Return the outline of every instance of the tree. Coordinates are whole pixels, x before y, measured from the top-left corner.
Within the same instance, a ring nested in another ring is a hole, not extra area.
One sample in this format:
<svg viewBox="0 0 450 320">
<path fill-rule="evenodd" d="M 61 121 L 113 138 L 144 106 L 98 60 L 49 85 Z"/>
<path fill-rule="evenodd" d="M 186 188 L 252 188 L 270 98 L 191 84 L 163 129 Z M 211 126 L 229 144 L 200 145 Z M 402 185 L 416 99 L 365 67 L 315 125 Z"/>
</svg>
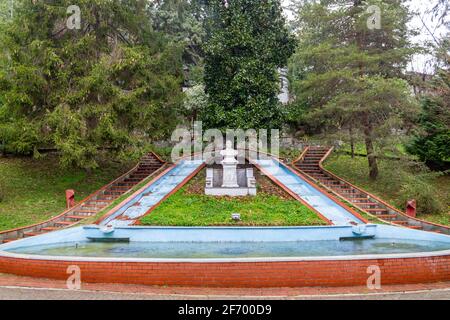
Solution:
<svg viewBox="0 0 450 320">
<path fill-rule="evenodd" d="M 202 44 L 205 35 L 204 22 L 208 11 L 207 0 L 160 0 L 150 3 L 150 9 L 152 20 L 152 24 L 155 30 L 162 32 L 173 37 L 174 41 L 180 42 L 184 44 L 183 60 L 186 66 L 201 64 L 203 56 Z"/>
<path fill-rule="evenodd" d="M 419 127 L 411 142 L 406 149 L 412 154 L 416 155 L 430 167 L 436 169 L 448 169 L 450 166 L 450 54 L 450 40 L 447 39 L 442 40 L 441 45 L 437 53 L 438 66 L 436 74 L 432 80 L 429 92 L 424 98 L 422 102 L 422 112 L 419 119 Z"/>
<path fill-rule="evenodd" d="M 0 35 L 0 98 L 4 102 L 0 107 L 0 139 L 6 152 L 37 155 L 40 147 L 55 147 L 61 154 L 61 163 L 66 166 L 75 165 L 85 168 L 96 168 L 98 154 L 107 149 L 110 156 L 119 156 L 138 149 L 143 142 L 168 136 L 177 121 L 177 111 L 181 104 L 182 65 L 181 60 L 182 48 L 161 33 L 153 31 L 147 10 L 147 0 L 86 0 L 77 2 L 81 10 L 81 28 L 70 29 L 66 23 L 68 16 L 66 12 L 72 1 L 66 0 L 44 1 L 17 1 L 19 5 L 14 18 Z"/>
<path fill-rule="evenodd" d="M 348 128 L 353 136 L 355 130 L 362 131 L 368 157 L 370 176 L 374 180 L 378 175 L 378 168 L 376 152 L 376 143 L 381 136 L 389 134 L 393 125 L 398 128 L 402 126 L 401 122 L 414 114 L 415 104 L 408 85 L 402 78 L 407 62 L 415 50 L 408 41 L 409 32 L 407 25 L 410 15 L 406 6 L 400 1 L 329 0 L 317 2 L 313 1 L 304 1 L 299 7 L 297 23 L 299 44 L 297 51 L 291 60 L 290 67 L 293 94 L 297 97 L 294 106 L 307 111 L 304 121 L 312 123 L 317 127 L 329 130 Z M 366 11 L 372 4 L 381 9 L 381 29 L 368 27 L 378 16 L 373 17 Z"/>
<path fill-rule="evenodd" d="M 204 91 L 204 85 L 198 84 L 186 90 L 185 94 L 184 107 L 184 113 L 190 124 L 193 126 L 194 122 L 198 120 L 198 114 L 204 111 L 207 106 L 207 97 Z"/>
<path fill-rule="evenodd" d="M 289 57 L 294 51 L 294 42 L 286 27 L 279 0 L 235 0 L 231 1 L 215 0 L 211 2 L 211 16 L 207 24 L 207 40 L 205 46 L 205 78 L 206 92 L 209 96 L 208 106 L 202 116 L 205 127 L 223 129 L 230 128 L 253 129 L 266 128 L 277 128 L 281 126 L 282 114 L 277 98 L 279 90 L 279 81 L 277 69 L 286 65 Z"/>
</svg>

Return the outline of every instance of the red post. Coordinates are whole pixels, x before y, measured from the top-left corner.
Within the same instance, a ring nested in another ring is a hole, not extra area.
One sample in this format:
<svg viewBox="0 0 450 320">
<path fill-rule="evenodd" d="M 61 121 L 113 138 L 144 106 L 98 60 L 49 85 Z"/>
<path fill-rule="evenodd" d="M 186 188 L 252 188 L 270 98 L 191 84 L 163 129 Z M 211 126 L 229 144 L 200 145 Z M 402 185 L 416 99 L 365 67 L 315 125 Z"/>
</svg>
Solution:
<svg viewBox="0 0 450 320">
<path fill-rule="evenodd" d="M 67 209 L 69 209 L 75 206 L 75 191 L 73 190 L 66 190 L 66 199 Z"/>
<path fill-rule="evenodd" d="M 416 199 L 415 201 L 414 199 L 407 202 L 406 210 L 406 214 L 411 217 L 415 218 L 417 215 L 417 206 Z"/>
</svg>

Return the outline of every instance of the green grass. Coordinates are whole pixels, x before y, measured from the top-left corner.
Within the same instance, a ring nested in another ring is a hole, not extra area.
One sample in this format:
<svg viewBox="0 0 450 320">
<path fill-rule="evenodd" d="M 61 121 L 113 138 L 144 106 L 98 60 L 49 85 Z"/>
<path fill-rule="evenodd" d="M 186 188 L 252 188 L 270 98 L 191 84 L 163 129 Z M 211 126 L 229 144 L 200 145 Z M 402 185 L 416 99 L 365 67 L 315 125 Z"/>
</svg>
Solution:
<svg viewBox="0 0 450 320">
<path fill-rule="evenodd" d="M 404 212 L 406 200 L 411 199 L 418 199 L 419 218 L 442 224 L 450 225 L 450 176 L 436 173 L 431 173 L 415 163 L 408 161 L 383 159 L 379 161 L 380 174 L 378 179 L 375 181 L 370 180 L 368 176 L 368 167 L 366 158 L 358 157 L 352 160 L 350 156 L 335 154 L 325 162 L 325 167 L 339 176 L 356 185 L 376 195 Z"/>
<path fill-rule="evenodd" d="M 58 159 L 52 156 L 48 156 L 43 159 L 37 160 L 26 158 L 0 158 L 0 192 L 2 192 L 2 198 L 0 202 L 0 230 L 6 230 L 40 222 L 57 215 L 65 210 L 65 189 L 72 189 L 76 190 L 76 200 L 81 200 L 127 171 L 131 166 L 115 163 L 108 163 L 100 168 L 89 173 L 79 169 L 63 170 L 58 167 Z"/>
<path fill-rule="evenodd" d="M 197 194 L 188 194 L 184 188 L 165 201 L 152 213 L 141 220 L 142 225 L 163 226 L 273 226 L 299 226 L 322 225 L 326 224 L 313 211 L 295 200 L 285 200 L 274 195 L 268 195 L 260 193 L 255 197 L 236 198 L 232 199 L 228 198 L 220 198 Z M 231 221 L 231 213 L 240 213 L 242 221 L 238 223 Z"/>
</svg>

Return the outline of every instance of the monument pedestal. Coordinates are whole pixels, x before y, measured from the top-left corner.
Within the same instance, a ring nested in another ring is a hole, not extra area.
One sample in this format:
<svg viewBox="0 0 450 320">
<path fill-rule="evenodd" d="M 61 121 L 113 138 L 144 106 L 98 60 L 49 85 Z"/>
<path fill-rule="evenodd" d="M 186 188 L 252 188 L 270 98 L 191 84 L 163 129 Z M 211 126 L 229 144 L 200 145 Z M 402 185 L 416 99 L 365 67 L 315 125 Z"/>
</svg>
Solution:
<svg viewBox="0 0 450 320">
<path fill-rule="evenodd" d="M 239 188 L 239 186 L 237 180 L 237 161 L 234 163 L 228 163 L 222 162 L 223 168 L 223 181 L 222 188 Z"/>
<path fill-rule="evenodd" d="M 221 154 L 224 158 L 222 162 L 222 168 L 212 168 L 214 167 L 207 168 L 206 183 L 205 194 L 215 196 L 229 196 L 233 197 L 248 196 L 250 195 L 255 196 L 257 192 L 255 179 L 253 173 L 253 168 L 250 167 L 246 168 L 238 168 L 238 162 L 235 157 L 237 156 L 238 152 L 232 148 L 231 142 L 227 142 L 227 146 L 226 150 L 222 151 Z"/>
</svg>

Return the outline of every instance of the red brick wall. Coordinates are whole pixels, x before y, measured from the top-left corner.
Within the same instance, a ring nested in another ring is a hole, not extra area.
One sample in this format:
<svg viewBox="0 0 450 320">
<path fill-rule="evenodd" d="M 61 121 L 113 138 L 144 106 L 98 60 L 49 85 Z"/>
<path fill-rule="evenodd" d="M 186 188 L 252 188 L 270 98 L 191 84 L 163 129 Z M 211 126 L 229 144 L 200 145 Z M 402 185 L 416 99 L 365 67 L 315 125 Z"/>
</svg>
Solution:
<svg viewBox="0 0 450 320">
<path fill-rule="evenodd" d="M 68 279 L 67 266 L 78 265 L 81 269 L 81 281 L 89 283 L 117 283 L 182 286 L 224 287 L 290 287 L 313 286 L 342 286 L 365 285 L 368 277 L 367 268 L 372 265 L 378 265 L 381 270 L 381 284 L 387 284 L 427 283 L 450 280 L 450 256 L 439 256 L 439 257 L 367 260 L 282 262 L 228 263 L 147 263 L 113 262 L 81 262 L 30 260 L 0 257 L 0 273 L 10 273 L 18 275 L 59 279 Z"/>
</svg>

